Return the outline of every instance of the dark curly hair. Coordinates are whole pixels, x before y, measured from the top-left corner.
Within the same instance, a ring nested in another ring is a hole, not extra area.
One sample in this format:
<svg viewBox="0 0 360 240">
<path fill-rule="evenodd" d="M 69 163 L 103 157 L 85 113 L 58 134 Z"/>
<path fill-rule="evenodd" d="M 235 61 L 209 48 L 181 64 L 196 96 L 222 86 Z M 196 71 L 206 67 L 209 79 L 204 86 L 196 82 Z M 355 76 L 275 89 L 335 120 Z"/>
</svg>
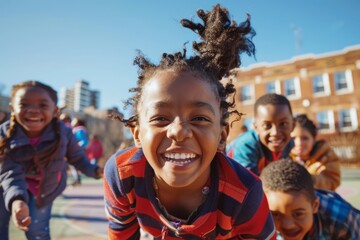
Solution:
<svg viewBox="0 0 360 240">
<path fill-rule="evenodd" d="M 257 110 L 259 106 L 262 106 L 270 104 L 271 105 L 286 105 L 289 109 L 289 110 L 292 115 L 292 110 L 291 105 L 289 101 L 285 96 L 278 94 L 272 93 L 267 94 L 263 95 L 256 100 L 254 107 L 254 111 L 255 115 L 257 114 Z"/>
<path fill-rule="evenodd" d="M 280 159 L 280 160 L 272 162 L 266 166 L 263 170 L 260 175 L 263 184 L 263 188 L 265 192 L 269 191 L 284 192 L 289 193 L 296 192 L 300 192 L 304 194 L 310 201 L 310 202 L 314 202 L 315 198 L 315 190 L 313 184 L 312 178 L 310 174 L 305 167 L 295 162 L 290 159 Z"/>
<path fill-rule="evenodd" d="M 53 102 L 57 105 L 58 100 L 57 93 L 53 88 L 45 84 L 38 81 L 31 80 L 25 81 L 18 84 L 13 85 L 11 93 L 11 100 L 13 100 L 18 90 L 26 88 L 34 87 L 38 87 L 44 89 L 49 95 Z M 12 137 L 16 131 L 20 126 L 16 120 L 14 114 L 11 114 L 10 118 L 9 127 L 6 132 L 5 135 L 0 137 L 0 162 L 5 158 L 6 152 L 9 148 L 10 142 Z M 59 147 L 60 145 L 60 139 L 59 126 L 57 117 L 54 117 L 51 122 L 57 135 L 53 147 L 49 149 L 48 156 L 53 156 Z M 49 162 L 39 162 L 45 167 Z M 54 159 L 51 157 L 44 159 L 47 161 Z"/>
<path fill-rule="evenodd" d="M 216 93 L 219 97 L 220 101 L 220 105 L 223 113 L 222 120 L 222 125 L 227 125 L 228 118 L 230 114 L 237 114 L 239 120 L 242 114 L 236 110 L 230 111 L 235 105 L 234 99 L 235 89 L 231 81 L 224 85 L 219 81 L 224 78 L 232 76 L 231 69 L 239 67 L 241 63 L 240 54 L 245 52 L 250 56 L 255 54 L 255 47 L 251 39 L 256 34 L 250 23 L 250 18 L 249 14 L 247 20 L 239 25 L 234 21 L 230 22 L 228 10 L 222 7 L 218 4 L 209 13 L 201 9 L 197 11 L 197 14 L 204 24 L 196 23 L 187 19 L 182 19 L 180 22 L 182 26 L 190 29 L 199 35 L 202 41 L 192 43 L 195 55 L 187 58 L 185 44 L 182 52 L 177 52 L 173 54 L 163 53 L 159 64 L 155 65 L 145 58 L 140 51 L 134 61 L 134 65 L 138 65 L 138 74 L 137 87 L 128 90 L 134 93 L 134 96 L 125 101 L 125 107 L 131 105 L 134 112 L 132 117 L 125 119 L 120 116 L 113 115 L 113 118 L 117 118 L 128 126 L 134 126 L 138 123 L 137 108 L 145 83 L 153 76 L 160 71 L 171 69 L 177 72 L 185 72 L 194 71 L 198 73 L 200 77 L 212 84 Z"/>
<path fill-rule="evenodd" d="M 295 117 L 295 124 L 300 127 L 307 130 L 315 139 L 317 135 L 317 128 L 313 121 L 312 121 L 308 118 L 306 114 L 300 114 Z"/>
</svg>

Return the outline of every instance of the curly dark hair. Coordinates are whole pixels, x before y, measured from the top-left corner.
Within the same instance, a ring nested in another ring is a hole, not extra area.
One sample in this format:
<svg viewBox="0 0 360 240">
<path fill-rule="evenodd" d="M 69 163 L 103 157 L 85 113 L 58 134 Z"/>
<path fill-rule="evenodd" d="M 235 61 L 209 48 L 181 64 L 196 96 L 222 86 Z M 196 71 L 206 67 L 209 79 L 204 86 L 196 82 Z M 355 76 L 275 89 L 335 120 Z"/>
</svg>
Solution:
<svg viewBox="0 0 360 240">
<path fill-rule="evenodd" d="M 315 198 L 315 190 L 313 184 L 312 178 L 310 174 L 305 167 L 295 162 L 290 159 L 286 158 L 287 159 L 281 159 L 277 161 L 272 162 L 266 166 L 263 170 L 260 175 L 263 185 L 264 192 L 271 191 L 284 192 L 288 193 L 295 192 L 300 192 L 304 194 L 310 201 L 310 202 L 314 202 Z"/>
<path fill-rule="evenodd" d="M 257 99 L 254 106 L 254 112 L 256 117 L 258 107 L 270 104 L 273 105 L 284 105 L 288 106 L 290 112 L 292 115 L 292 110 L 291 105 L 289 101 L 285 96 L 278 94 L 272 93 L 267 94 L 263 95 Z"/>
<path fill-rule="evenodd" d="M 145 58 L 140 51 L 134 61 L 134 65 L 138 65 L 138 74 L 137 87 L 128 90 L 134 93 L 134 96 L 125 101 L 125 107 L 131 105 L 135 115 L 126 120 L 120 116 L 112 116 L 123 122 L 128 126 L 134 126 L 138 123 L 137 108 L 145 83 L 158 72 L 170 69 L 179 72 L 185 72 L 194 71 L 198 73 L 200 77 L 212 84 L 216 93 L 219 97 L 220 101 L 220 105 L 223 113 L 222 120 L 222 125 L 227 125 L 228 118 L 230 114 L 237 114 L 239 120 L 242 114 L 235 110 L 230 112 L 228 108 L 233 108 L 235 104 L 234 98 L 235 90 L 234 86 L 231 81 L 223 85 L 220 80 L 233 75 L 231 70 L 241 65 L 240 54 L 245 52 L 250 56 L 255 54 L 255 47 L 251 39 L 256 34 L 250 23 L 250 18 L 249 14 L 247 20 L 239 25 L 234 21 L 230 22 L 228 10 L 222 7 L 218 4 L 209 13 L 201 9 L 197 11 L 197 14 L 204 24 L 196 23 L 187 19 L 182 19 L 180 22 L 182 26 L 190 29 L 199 35 L 203 41 L 199 42 L 193 42 L 194 56 L 187 58 L 185 44 L 182 52 L 177 52 L 173 54 L 163 53 L 159 64 L 155 65 Z"/>
<path fill-rule="evenodd" d="M 300 127 L 307 130 L 315 139 L 317 135 L 317 128 L 313 121 L 312 121 L 308 118 L 306 114 L 300 114 L 295 117 L 295 124 Z"/>
<path fill-rule="evenodd" d="M 57 105 L 58 100 L 57 93 L 53 88 L 45 84 L 38 81 L 31 80 L 25 81 L 18 84 L 13 85 L 11 93 L 11 101 L 16 94 L 18 90 L 26 88 L 36 87 L 44 89 L 49 95 L 53 102 Z M 11 114 L 10 118 L 9 127 L 6 132 L 5 135 L 0 137 L 0 162 L 5 158 L 6 152 L 9 148 L 10 142 L 12 137 L 16 131 L 17 128 L 21 126 L 19 124 L 16 120 L 14 114 Z M 54 117 L 51 123 L 57 135 L 54 143 L 52 148 L 49 150 L 48 155 L 50 156 L 54 155 L 60 145 L 59 128 L 60 130 L 57 117 Z M 40 162 L 45 167 L 49 162 Z M 46 161 L 53 159 L 52 157 L 46 159 Z"/>
</svg>

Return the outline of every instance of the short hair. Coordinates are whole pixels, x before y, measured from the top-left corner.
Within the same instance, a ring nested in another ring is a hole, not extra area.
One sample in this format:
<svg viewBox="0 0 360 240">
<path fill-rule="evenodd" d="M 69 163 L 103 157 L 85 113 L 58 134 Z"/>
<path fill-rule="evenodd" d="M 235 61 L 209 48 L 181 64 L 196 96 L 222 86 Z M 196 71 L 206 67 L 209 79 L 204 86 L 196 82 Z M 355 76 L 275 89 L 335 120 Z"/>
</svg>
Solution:
<svg viewBox="0 0 360 240">
<path fill-rule="evenodd" d="M 288 106 L 290 112 L 292 115 L 292 110 L 291 105 L 289 101 L 285 96 L 273 93 L 269 93 L 262 96 L 257 99 L 254 106 L 254 111 L 255 117 L 257 114 L 257 110 L 259 106 L 262 106 L 270 104 L 271 105 L 284 105 Z"/>
<path fill-rule="evenodd" d="M 277 161 L 272 162 L 265 167 L 261 173 L 260 177 L 263 183 L 263 187 L 265 192 L 270 191 L 290 193 L 293 192 L 300 192 L 304 194 L 310 201 L 310 202 L 314 202 L 315 198 L 315 190 L 313 184 L 312 178 L 310 174 L 306 168 L 290 159 L 286 158 L 287 159 L 281 159 Z"/>
<path fill-rule="evenodd" d="M 315 124 L 308 118 L 306 114 L 301 114 L 295 117 L 295 123 L 296 125 L 301 127 L 301 128 L 305 129 L 310 132 L 311 135 L 315 138 L 317 134 L 317 128 Z"/>
</svg>

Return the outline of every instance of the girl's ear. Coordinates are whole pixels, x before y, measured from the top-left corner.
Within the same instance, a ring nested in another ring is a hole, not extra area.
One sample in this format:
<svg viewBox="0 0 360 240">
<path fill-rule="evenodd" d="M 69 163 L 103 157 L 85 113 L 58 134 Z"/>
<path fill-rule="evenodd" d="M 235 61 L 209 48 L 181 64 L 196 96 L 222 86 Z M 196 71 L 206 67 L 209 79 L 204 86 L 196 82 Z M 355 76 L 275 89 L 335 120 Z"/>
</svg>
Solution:
<svg viewBox="0 0 360 240">
<path fill-rule="evenodd" d="M 222 130 L 221 130 L 219 142 L 218 146 L 217 151 L 221 152 L 225 152 L 226 150 L 226 143 L 229 132 L 229 125 L 225 125 L 227 126 L 222 126 Z"/>
<path fill-rule="evenodd" d="M 54 117 L 58 118 L 60 114 L 60 111 L 58 107 L 56 106 L 54 110 L 53 117 Z"/>
<path fill-rule="evenodd" d="M 11 102 L 9 103 L 9 107 L 12 113 L 14 110 L 14 108 Z"/>
<path fill-rule="evenodd" d="M 136 125 L 132 127 L 129 127 L 131 132 L 132 133 L 135 145 L 137 148 L 141 148 L 141 142 L 139 136 L 140 130 L 138 125 Z"/>
</svg>

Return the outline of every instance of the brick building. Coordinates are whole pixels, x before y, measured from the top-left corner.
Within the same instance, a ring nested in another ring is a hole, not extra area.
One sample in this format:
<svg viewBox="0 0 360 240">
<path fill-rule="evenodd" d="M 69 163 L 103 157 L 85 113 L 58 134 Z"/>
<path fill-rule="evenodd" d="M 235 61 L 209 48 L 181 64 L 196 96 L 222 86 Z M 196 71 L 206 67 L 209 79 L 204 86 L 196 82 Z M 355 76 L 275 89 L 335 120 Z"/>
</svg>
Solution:
<svg viewBox="0 0 360 240">
<path fill-rule="evenodd" d="M 236 101 L 236 108 L 241 112 L 246 114 L 241 121 L 233 123 L 228 140 L 231 141 L 239 134 L 241 125 L 245 125 L 249 128 L 252 128 L 252 124 L 254 112 L 253 106 L 256 99 L 264 94 L 273 92 L 284 95 L 290 100 L 294 114 L 306 113 L 308 117 L 315 121 L 319 129 L 319 137 L 328 139 L 338 154 L 344 159 L 351 161 L 360 161 L 360 136 L 359 126 L 360 116 L 360 45 L 355 45 L 339 51 L 318 55 L 309 54 L 295 57 L 288 61 L 272 63 L 261 63 L 250 65 L 249 67 L 236 70 L 236 79 L 234 82 L 237 90 Z"/>
</svg>

